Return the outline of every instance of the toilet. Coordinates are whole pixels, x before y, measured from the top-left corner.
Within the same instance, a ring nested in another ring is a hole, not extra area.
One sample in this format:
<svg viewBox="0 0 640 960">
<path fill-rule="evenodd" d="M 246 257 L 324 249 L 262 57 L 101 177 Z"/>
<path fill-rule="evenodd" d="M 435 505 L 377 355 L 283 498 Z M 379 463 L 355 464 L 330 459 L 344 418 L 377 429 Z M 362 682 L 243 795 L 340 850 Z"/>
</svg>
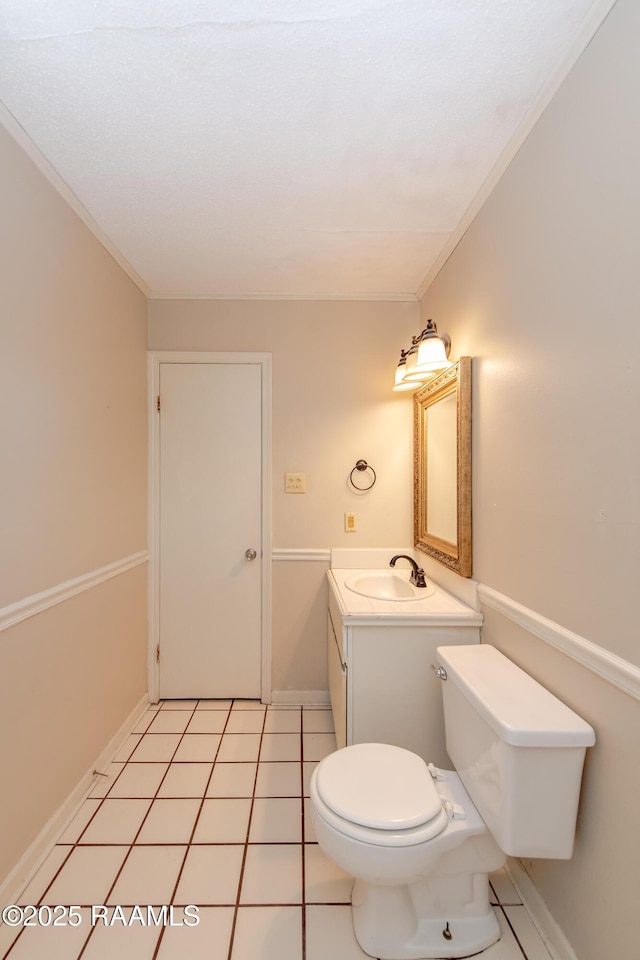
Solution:
<svg viewBox="0 0 640 960">
<path fill-rule="evenodd" d="M 353 925 L 358 943 L 367 954 L 382 960 L 420 960 L 470 957 L 500 939 L 499 924 L 489 901 L 488 874 L 504 865 L 507 856 L 569 859 L 572 854 L 585 748 L 595 743 L 595 733 L 588 724 L 490 644 L 439 647 L 437 675 L 442 681 L 446 745 L 454 770 L 440 770 L 408 750 L 384 743 L 361 743 L 339 749 L 322 760 L 313 772 L 310 790 L 313 824 L 319 845 L 330 859 L 355 878 L 352 896 Z"/>
</svg>

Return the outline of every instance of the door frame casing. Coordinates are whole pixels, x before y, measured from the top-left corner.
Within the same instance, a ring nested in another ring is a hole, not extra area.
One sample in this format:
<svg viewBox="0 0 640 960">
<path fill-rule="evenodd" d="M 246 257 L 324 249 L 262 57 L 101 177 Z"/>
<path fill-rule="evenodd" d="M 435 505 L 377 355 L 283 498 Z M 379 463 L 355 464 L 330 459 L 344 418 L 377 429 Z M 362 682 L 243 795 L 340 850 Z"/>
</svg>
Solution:
<svg viewBox="0 0 640 960">
<path fill-rule="evenodd" d="M 261 508 L 262 517 L 261 544 L 261 702 L 271 703 L 271 598 L 272 594 L 271 573 L 272 541 L 271 502 L 271 353 L 150 351 L 148 358 L 149 416 L 149 490 L 148 527 L 149 531 L 148 640 L 148 693 L 150 702 L 155 703 L 159 700 L 160 670 L 156 653 L 160 642 L 160 594 L 159 590 L 160 568 L 160 491 L 159 486 L 160 464 L 160 420 L 157 407 L 157 398 L 160 393 L 160 367 L 162 363 L 209 364 L 252 364 L 261 366 L 261 435 L 262 439 L 261 460 L 262 473 Z"/>
</svg>

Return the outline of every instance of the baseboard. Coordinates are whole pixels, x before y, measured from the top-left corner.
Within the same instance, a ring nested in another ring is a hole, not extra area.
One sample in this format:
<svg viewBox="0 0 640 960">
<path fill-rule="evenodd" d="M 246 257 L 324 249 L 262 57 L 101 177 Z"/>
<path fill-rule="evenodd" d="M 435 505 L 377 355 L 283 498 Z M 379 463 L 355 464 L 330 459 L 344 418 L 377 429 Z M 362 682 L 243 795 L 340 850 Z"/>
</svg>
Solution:
<svg viewBox="0 0 640 960">
<path fill-rule="evenodd" d="M 329 690 L 272 690 L 272 705 L 298 705 L 309 706 L 313 705 L 324 706 L 330 704 L 329 694 Z"/>
<path fill-rule="evenodd" d="M 532 920 L 553 960 L 579 960 L 576 954 L 532 881 L 518 860 L 509 857 L 505 869 L 511 881 L 518 892 Z"/>
<path fill-rule="evenodd" d="M 73 818 L 95 782 L 94 770 L 103 770 L 109 765 L 119 748 L 148 707 L 148 698 L 146 692 L 103 750 L 83 776 L 72 792 L 50 818 L 15 866 L 0 885 L 0 904 L 15 903 L 22 892 L 53 847 L 60 833 Z"/>
</svg>

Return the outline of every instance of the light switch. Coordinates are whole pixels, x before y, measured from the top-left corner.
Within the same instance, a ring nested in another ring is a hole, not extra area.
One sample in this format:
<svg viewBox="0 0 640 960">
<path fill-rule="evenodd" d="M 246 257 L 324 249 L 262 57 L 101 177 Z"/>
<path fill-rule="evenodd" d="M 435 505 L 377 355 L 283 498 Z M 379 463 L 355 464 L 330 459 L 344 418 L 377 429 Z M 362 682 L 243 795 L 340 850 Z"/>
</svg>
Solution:
<svg viewBox="0 0 640 960">
<path fill-rule="evenodd" d="M 345 532 L 356 532 L 357 529 L 356 524 L 356 517 L 354 513 L 345 513 L 344 517 L 345 523 Z"/>
</svg>

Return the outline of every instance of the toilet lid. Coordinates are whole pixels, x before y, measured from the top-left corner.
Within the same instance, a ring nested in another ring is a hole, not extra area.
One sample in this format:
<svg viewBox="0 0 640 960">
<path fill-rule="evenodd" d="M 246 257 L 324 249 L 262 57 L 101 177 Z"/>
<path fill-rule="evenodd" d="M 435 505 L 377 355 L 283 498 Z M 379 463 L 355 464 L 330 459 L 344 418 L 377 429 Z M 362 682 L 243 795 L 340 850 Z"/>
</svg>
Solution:
<svg viewBox="0 0 640 960">
<path fill-rule="evenodd" d="M 357 744 L 337 751 L 326 757 L 317 768 L 316 784 L 319 795 L 326 805 L 342 818 L 357 824 L 381 830 L 406 830 L 426 823 L 442 813 L 442 803 L 426 765 L 420 757 L 402 748 L 384 744 Z"/>
</svg>

